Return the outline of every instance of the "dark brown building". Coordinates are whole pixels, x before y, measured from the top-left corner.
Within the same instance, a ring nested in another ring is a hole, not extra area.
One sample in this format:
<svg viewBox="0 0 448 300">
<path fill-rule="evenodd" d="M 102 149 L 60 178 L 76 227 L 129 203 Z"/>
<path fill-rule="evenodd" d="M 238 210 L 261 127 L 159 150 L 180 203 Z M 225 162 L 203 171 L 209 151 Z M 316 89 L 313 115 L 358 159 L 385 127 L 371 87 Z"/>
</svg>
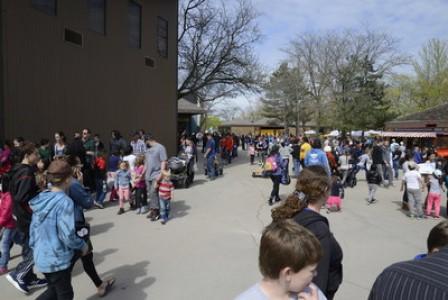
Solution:
<svg viewBox="0 0 448 300">
<path fill-rule="evenodd" d="M 177 87 L 177 0 L 1 0 L 0 30 L 0 140 L 20 135 L 28 139 L 37 140 L 42 137 L 52 138 L 54 131 L 63 130 L 68 137 L 85 127 L 101 134 L 103 140 L 109 141 L 111 129 L 119 129 L 127 139 L 132 131 L 141 128 L 151 132 L 173 153 L 176 149 L 177 105 L 176 91 Z"/>
</svg>

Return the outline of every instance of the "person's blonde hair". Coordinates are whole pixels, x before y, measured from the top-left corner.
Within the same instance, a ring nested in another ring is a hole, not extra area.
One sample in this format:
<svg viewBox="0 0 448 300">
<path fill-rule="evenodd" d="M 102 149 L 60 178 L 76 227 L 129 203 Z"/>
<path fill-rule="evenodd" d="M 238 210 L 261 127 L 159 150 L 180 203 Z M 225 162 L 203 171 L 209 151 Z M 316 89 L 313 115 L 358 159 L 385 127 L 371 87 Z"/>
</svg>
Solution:
<svg viewBox="0 0 448 300">
<path fill-rule="evenodd" d="M 259 265 L 260 271 L 264 277 L 272 279 L 278 279 L 281 271 L 288 266 L 296 273 L 305 267 L 318 263 L 322 256 L 320 243 L 312 233 L 292 220 L 282 220 L 272 223 L 264 229 L 261 239 L 259 254 Z"/>
</svg>

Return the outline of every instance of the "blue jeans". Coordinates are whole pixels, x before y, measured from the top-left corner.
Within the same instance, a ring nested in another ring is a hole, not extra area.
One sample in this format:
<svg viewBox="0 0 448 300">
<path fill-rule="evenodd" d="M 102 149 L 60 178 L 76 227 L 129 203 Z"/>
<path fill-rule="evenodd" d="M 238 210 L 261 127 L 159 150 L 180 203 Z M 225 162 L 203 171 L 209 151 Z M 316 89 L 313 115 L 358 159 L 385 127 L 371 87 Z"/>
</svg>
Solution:
<svg viewBox="0 0 448 300">
<path fill-rule="evenodd" d="M 104 200 L 106 196 L 106 191 L 104 191 L 104 180 L 100 179 L 96 179 L 96 197 L 95 201 L 100 204 L 103 204 Z"/>
<path fill-rule="evenodd" d="M 161 198 L 159 198 L 160 212 L 161 218 L 166 221 L 169 217 L 170 210 L 170 206 L 171 200 L 165 200 Z"/>
<path fill-rule="evenodd" d="M 395 160 L 393 161 L 393 165 L 394 175 L 395 179 L 398 179 L 399 175 L 399 160 Z"/>
<path fill-rule="evenodd" d="M 22 235 L 15 229 L 13 229 L 5 228 L 3 232 L 2 238 L 0 242 L 0 249 L 1 253 L 0 262 L 0 267 L 2 268 L 6 268 L 10 258 L 10 250 L 13 244 L 15 243 L 21 245 L 22 243 Z"/>
<path fill-rule="evenodd" d="M 295 177 L 298 177 L 300 173 L 301 169 L 300 159 L 293 158 L 293 163 L 294 173 Z"/>
<path fill-rule="evenodd" d="M 211 156 L 207 157 L 207 174 L 209 178 L 213 178 L 217 175 L 216 174 L 214 163 L 215 159 L 214 155 L 209 155 Z"/>
</svg>

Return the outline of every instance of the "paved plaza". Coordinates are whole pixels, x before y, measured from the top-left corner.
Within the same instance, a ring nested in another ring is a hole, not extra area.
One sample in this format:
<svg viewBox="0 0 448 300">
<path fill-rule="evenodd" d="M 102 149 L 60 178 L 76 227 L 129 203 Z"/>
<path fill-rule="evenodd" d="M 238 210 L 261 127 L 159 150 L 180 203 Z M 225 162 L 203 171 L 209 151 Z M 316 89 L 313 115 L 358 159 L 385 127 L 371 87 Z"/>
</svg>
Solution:
<svg viewBox="0 0 448 300">
<path fill-rule="evenodd" d="M 198 175 L 195 184 L 188 189 L 175 191 L 172 219 L 165 225 L 151 222 L 147 219 L 130 211 L 121 216 L 116 215 L 118 207 L 110 206 L 103 210 L 94 209 L 86 213 L 92 226 L 95 263 L 101 276 L 114 276 L 117 284 L 106 299 L 135 300 L 152 299 L 163 300 L 232 299 L 260 278 L 257 266 L 258 244 L 262 228 L 270 222 L 270 208 L 266 203 L 271 187 L 271 180 L 250 177 L 254 166 L 249 165 L 245 153 L 240 153 L 240 158 L 225 169 L 224 176 L 212 182 L 207 181 L 203 175 Z M 358 173 L 359 183 L 354 189 L 347 189 L 342 212 L 328 215 L 332 231 L 344 250 L 344 280 L 335 299 L 353 300 L 366 299 L 373 281 L 383 268 L 394 262 L 410 259 L 425 251 L 427 233 L 439 221 L 431 219 L 417 221 L 407 218 L 400 209 L 401 194 L 398 186 L 379 190 L 377 197 L 379 202 L 371 206 L 366 205 L 367 188 L 363 173 Z M 97 299 L 94 285 L 82 270 L 82 263 L 78 262 L 73 273 L 73 283 L 76 299 Z M 31 296 L 24 296 L 11 286 L 2 275 L 0 279 L 1 300 L 34 299 L 41 291 L 35 291 Z M 294 180 L 290 186 L 280 186 L 283 199 L 293 188 Z M 19 262 L 20 258 L 13 258 L 10 264 L 11 269 Z M 19 248 L 15 246 L 12 254 L 17 256 Z"/>
</svg>

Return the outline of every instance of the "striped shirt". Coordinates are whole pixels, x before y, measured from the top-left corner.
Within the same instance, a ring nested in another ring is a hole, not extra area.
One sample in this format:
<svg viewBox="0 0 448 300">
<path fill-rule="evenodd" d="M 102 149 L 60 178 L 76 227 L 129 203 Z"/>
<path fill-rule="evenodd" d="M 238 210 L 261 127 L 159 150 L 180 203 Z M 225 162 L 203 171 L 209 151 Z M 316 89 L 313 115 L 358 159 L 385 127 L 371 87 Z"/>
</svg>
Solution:
<svg viewBox="0 0 448 300">
<path fill-rule="evenodd" d="M 147 148 L 145 142 L 141 139 L 136 140 L 138 141 L 131 141 L 130 144 L 133 150 L 133 154 L 136 155 L 143 155 L 145 152 Z"/>
<path fill-rule="evenodd" d="M 371 300 L 381 300 L 385 299 L 390 300 L 411 300 L 415 299 L 436 300 L 448 299 L 448 247 L 445 247 L 438 252 L 430 255 L 423 259 L 397 263 L 385 269 L 377 278 L 373 286 L 368 299 Z"/>
<path fill-rule="evenodd" d="M 174 190 L 174 186 L 172 182 L 168 180 L 162 180 L 159 185 L 159 197 L 164 200 L 171 200 L 172 196 L 172 191 Z"/>
</svg>

